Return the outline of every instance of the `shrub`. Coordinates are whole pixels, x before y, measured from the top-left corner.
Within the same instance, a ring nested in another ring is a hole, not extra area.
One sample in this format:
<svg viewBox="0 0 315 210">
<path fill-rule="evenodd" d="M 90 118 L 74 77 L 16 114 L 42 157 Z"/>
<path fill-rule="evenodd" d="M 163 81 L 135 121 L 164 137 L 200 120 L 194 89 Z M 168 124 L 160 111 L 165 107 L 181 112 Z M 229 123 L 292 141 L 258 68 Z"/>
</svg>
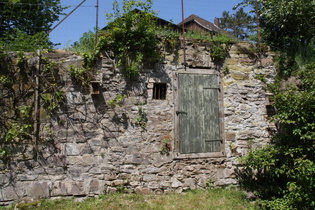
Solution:
<svg viewBox="0 0 315 210">
<path fill-rule="evenodd" d="M 253 150 L 243 157 L 242 161 L 245 165 L 242 175 L 241 183 L 244 187 L 255 191 L 258 196 L 264 199 L 263 206 L 273 209 L 311 209 L 315 207 L 315 163 L 314 165 L 315 157 L 315 116 L 315 65 L 308 65 L 294 74 L 295 82 L 288 85 L 282 85 L 281 88 L 274 88 L 274 105 L 277 111 L 276 115 L 272 117 L 278 128 L 278 129 L 272 140 L 272 144 L 260 149 Z"/>
</svg>

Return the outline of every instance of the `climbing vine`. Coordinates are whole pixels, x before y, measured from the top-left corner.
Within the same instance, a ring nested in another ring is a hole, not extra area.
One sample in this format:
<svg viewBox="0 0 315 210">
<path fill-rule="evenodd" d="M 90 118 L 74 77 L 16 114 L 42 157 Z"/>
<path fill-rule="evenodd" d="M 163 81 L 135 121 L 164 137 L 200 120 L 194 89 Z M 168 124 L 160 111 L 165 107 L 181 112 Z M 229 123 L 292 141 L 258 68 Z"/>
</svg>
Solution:
<svg viewBox="0 0 315 210">
<path fill-rule="evenodd" d="M 117 1 L 114 1 L 113 6 L 113 13 L 107 13 L 106 15 L 109 22 L 108 27 L 107 25 L 105 35 L 101 36 L 99 42 L 100 49 L 106 47 L 114 52 L 115 55 L 118 59 L 118 65 L 123 71 L 126 78 L 136 78 L 139 74 L 139 70 L 144 63 L 144 61 L 149 62 L 158 59 L 159 55 L 158 43 L 158 39 L 155 33 L 157 29 L 155 14 L 151 8 L 152 6 L 152 0 L 142 1 L 128 0 L 124 0 L 121 8 Z M 139 8 L 140 10 L 134 9 Z"/>
<path fill-rule="evenodd" d="M 43 57 L 40 64 L 38 59 L 32 59 L 38 57 L 34 54 L 20 52 L 14 54 L 0 53 L 0 66 L 2 70 L 0 77 L 0 104 L 2 112 L 0 116 L 0 169 L 5 169 L 10 161 L 14 158 L 29 158 L 37 155 L 35 149 L 35 144 L 42 143 L 43 139 L 37 139 L 37 142 L 34 142 L 35 130 L 35 112 L 34 108 L 35 104 L 35 89 L 39 88 L 40 113 L 41 119 L 53 113 L 64 100 L 65 96 L 62 86 L 60 76 L 57 72 L 58 68 L 56 64 Z M 41 83 L 39 87 L 36 86 L 35 78 L 38 66 L 39 64 L 42 71 L 39 75 Z"/>
</svg>

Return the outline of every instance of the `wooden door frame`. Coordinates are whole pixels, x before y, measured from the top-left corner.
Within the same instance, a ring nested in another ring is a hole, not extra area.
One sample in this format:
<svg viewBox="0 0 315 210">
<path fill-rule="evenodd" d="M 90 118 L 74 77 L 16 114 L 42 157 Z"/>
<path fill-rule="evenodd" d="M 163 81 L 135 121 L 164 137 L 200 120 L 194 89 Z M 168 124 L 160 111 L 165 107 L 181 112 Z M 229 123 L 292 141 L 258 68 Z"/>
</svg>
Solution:
<svg viewBox="0 0 315 210">
<path fill-rule="evenodd" d="M 174 109 L 173 114 L 174 118 L 174 138 L 173 149 L 174 147 L 173 158 L 176 159 L 193 158 L 216 157 L 225 157 L 226 153 L 225 152 L 225 146 L 224 117 L 223 94 L 223 88 L 221 80 L 221 75 L 218 71 L 211 69 L 191 69 L 187 70 L 179 70 L 173 73 L 173 81 L 174 89 L 173 93 L 174 103 Z M 198 153 L 187 154 L 183 154 L 179 152 L 179 118 L 176 114 L 176 110 L 178 110 L 179 98 L 179 93 L 178 89 L 179 85 L 178 74 L 186 74 L 209 75 L 217 75 L 219 85 L 220 89 L 218 96 L 219 112 L 219 117 L 220 135 L 223 141 L 221 145 L 220 152 Z"/>
</svg>

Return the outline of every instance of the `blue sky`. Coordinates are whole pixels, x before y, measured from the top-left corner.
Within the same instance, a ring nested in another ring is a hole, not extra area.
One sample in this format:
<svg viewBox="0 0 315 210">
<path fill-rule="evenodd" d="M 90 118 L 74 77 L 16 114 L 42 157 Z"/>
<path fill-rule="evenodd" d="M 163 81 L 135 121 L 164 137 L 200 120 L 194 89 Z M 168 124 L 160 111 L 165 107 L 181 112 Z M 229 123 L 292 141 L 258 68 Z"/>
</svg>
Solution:
<svg viewBox="0 0 315 210">
<path fill-rule="evenodd" d="M 55 29 L 50 34 L 50 39 L 55 43 L 62 43 L 56 48 L 62 48 L 73 43 L 74 41 L 78 41 L 82 34 L 90 30 L 93 31 L 96 25 L 96 0 L 88 0 L 83 4 Z M 233 12 L 232 8 L 243 0 L 184 0 L 184 10 L 185 18 L 192 14 L 197 15 L 213 23 L 214 17 L 221 17 L 223 11 L 227 10 Z M 180 22 L 182 18 L 181 7 L 181 0 L 153 0 L 153 8 L 158 14 L 157 16 L 168 21 L 171 20 L 176 24 Z M 100 28 L 104 27 L 106 24 L 105 11 L 111 12 L 113 0 L 99 0 L 99 11 L 98 24 Z M 70 6 L 64 13 L 68 13 L 83 1 L 81 0 L 61 0 L 61 6 Z M 120 4 L 122 0 L 117 0 Z M 65 16 L 61 16 L 60 20 L 64 17 Z"/>
</svg>

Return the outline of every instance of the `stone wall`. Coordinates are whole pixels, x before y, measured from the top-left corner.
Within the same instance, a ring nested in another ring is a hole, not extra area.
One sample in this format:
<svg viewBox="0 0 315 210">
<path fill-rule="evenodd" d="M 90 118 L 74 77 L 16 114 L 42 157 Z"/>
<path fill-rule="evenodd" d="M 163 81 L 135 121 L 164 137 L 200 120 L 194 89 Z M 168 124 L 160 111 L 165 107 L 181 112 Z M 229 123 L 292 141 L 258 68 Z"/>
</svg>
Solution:
<svg viewBox="0 0 315 210">
<path fill-rule="evenodd" d="M 160 193 L 172 191 L 180 192 L 187 189 L 206 188 L 211 184 L 220 185 L 238 184 L 234 172 L 238 164 L 236 158 L 244 154 L 249 148 L 261 146 L 269 141 L 269 132 L 272 127 L 267 120 L 266 106 L 269 102 L 265 83 L 257 79 L 257 75 L 264 74 L 267 81 L 271 83 L 275 72 L 272 61 L 272 54 L 268 53 L 261 61 L 262 69 L 253 54 L 245 53 L 243 49 L 249 49 L 247 44 L 235 44 L 230 48 L 228 57 L 223 66 L 215 65 L 211 60 L 209 53 L 210 44 L 206 43 L 198 44 L 188 42 L 187 47 L 187 68 L 182 65 L 183 49 L 179 49 L 176 54 L 165 52 L 163 62 L 158 63 L 151 67 L 143 67 L 139 80 L 125 80 L 122 74 L 115 66 L 115 60 L 104 54 L 96 66 L 94 81 L 99 85 L 100 94 L 94 94 L 90 89 L 84 89 L 74 82 L 68 74 L 69 65 L 82 65 L 82 58 L 72 54 L 49 54 L 45 55 L 58 62 L 59 72 L 64 81 L 66 97 L 65 104 L 53 115 L 42 120 L 42 124 L 53 138 L 50 145 L 45 144 L 41 146 L 41 157 L 37 160 L 18 160 L 8 171 L 0 172 L 0 201 L 4 204 L 12 201 L 30 198 L 68 196 L 91 196 L 119 191 L 132 191 L 138 193 Z M 176 94 L 176 86 L 174 80 L 176 71 L 219 71 L 223 88 L 225 155 L 221 157 L 176 158 L 175 129 L 174 125 Z M 167 83 L 166 100 L 152 100 L 153 86 L 155 82 Z M 122 95 L 122 101 L 113 101 Z M 146 114 L 141 116 L 142 111 Z"/>
</svg>

